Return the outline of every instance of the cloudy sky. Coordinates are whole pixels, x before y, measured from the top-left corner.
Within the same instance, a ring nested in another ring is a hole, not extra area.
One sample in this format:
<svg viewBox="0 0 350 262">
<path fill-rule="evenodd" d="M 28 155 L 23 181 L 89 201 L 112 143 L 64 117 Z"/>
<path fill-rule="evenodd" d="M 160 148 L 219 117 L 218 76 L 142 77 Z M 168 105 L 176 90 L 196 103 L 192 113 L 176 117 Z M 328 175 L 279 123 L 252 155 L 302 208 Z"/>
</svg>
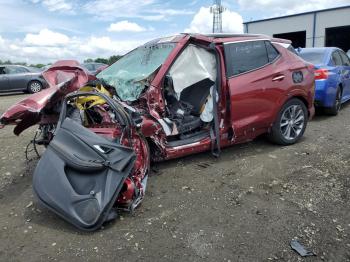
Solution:
<svg viewBox="0 0 350 262">
<path fill-rule="evenodd" d="M 16 62 L 39 63 L 46 63 L 61 59 L 76 59 L 81 61 L 87 58 L 106 57 L 115 54 L 122 54 L 152 38 L 169 35 L 181 32 L 211 32 L 212 16 L 209 10 L 212 0 L 76 0 L 0 0 L 0 60 L 9 59 Z M 323 0 L 311 0 L 307 1 L 287 0 L 222 0 L 227 10 L 223 15 L 223 31 L 239 33 L 243 31 L 242 21 L 246 21 L 345 5 L 349 3 L 349 0 L 339 0 L 335 1 Z"/>
</svg>

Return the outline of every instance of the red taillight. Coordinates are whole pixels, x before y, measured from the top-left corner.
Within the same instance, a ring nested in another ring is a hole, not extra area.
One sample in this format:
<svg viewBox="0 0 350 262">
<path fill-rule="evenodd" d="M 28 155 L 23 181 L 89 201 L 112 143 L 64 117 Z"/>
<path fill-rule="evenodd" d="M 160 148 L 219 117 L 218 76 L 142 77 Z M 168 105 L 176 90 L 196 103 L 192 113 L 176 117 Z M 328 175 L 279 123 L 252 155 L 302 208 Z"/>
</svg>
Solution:
<svg viewBox="0 0 350 262">
<path fill-rule="evenodd" d="M 328 70 L 326 69 L 317 69 L 319 70 L 315 70 L 314 74 L 315 76 L 315 80 L 327 79 L 328 77 Z"/>
</svg>

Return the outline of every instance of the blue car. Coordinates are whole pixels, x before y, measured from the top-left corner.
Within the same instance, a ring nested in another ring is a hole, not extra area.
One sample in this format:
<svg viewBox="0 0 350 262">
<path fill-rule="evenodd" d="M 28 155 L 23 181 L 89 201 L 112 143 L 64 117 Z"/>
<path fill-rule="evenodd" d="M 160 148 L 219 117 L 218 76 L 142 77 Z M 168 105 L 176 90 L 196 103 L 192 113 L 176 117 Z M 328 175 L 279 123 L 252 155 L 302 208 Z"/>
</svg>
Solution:
<svg viewBox="0 0 350 262">
<path fill-rule="evenodd" d="M 323 48 L 302 48 L 298 50 L 301 57 L 308 62 L 313 64 L 315 67 L 315 107 L 324 108 L 327 113 L 331 115 L 337 115 L 342 104 L 350 99 L 350 59 L 341 49 L 333 47 L 327 47 Z"/>
</svg>

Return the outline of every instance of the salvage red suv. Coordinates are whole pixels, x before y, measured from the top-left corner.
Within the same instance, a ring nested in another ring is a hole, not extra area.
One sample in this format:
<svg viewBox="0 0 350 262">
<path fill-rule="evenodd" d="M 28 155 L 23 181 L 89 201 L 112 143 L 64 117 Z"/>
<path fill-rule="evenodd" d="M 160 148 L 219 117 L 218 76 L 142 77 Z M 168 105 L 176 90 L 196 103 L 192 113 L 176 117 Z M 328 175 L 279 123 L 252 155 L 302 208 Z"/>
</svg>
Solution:
<svg viewBox="0 0 350 262">
<path fill-rule="evenodd" d="M 273 39 L 263 35 L 214 35 L 183 34 L 150 41 L 130 52 L 95 77 L 86 75 L 85 71 L 77 65 L 67 62 L 58 63 L 45 72 L 44 77 L 52 87 L 32 96 L 9 109 L 1 118 L 1 124 L 17 124 L 14 133 L 18 134 L 30 125 L 39 124 L 42 135 L 33 142 L 49 144 L 34 173 L 34 191 L 42 203 L 79 228 L 86 230 L 98 229 L 105 221 L 115 218 L 119 210 L 133 211 L 144 197 L 150 161 L 159 161 L 211 150 L 214 155 L 218 155 L 221 148 L 251 140 L 265 132 L 274 143 L 288 145 L 297 142 L 304 133 L 308 120 L 313 116 L 314 80 L 313 67 L 286 48 L 291 42 L 287 40 Z"/>
</svg>

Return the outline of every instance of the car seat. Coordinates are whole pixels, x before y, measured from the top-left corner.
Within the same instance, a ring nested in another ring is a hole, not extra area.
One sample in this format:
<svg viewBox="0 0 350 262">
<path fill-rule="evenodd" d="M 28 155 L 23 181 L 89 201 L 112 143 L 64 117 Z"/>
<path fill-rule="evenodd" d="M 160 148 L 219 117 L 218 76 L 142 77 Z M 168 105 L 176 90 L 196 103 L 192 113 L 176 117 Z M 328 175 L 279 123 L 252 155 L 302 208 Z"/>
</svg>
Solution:
<svg viewBox="0 0 350 262">
<path fill-rule="evenodd" d="M 200 128 L 203 124 L 199 116 L 203 110 L 208 97 L 210 93 L 210 88 L 213 86 L 214 82 L 208 78 L 202 80 L 193 84 L 182 91 L 180 95 L 179 101 L 174 90 L 172 79 L 169 75 L 168 77 L 167 75 L 165 83 L 165 97 L 168 103 L 168 112 L 170 116 L 170 119 L 176 123 L 177 129 L 180 134 L 186 133 L 194 130 Z"/>
</svg>

